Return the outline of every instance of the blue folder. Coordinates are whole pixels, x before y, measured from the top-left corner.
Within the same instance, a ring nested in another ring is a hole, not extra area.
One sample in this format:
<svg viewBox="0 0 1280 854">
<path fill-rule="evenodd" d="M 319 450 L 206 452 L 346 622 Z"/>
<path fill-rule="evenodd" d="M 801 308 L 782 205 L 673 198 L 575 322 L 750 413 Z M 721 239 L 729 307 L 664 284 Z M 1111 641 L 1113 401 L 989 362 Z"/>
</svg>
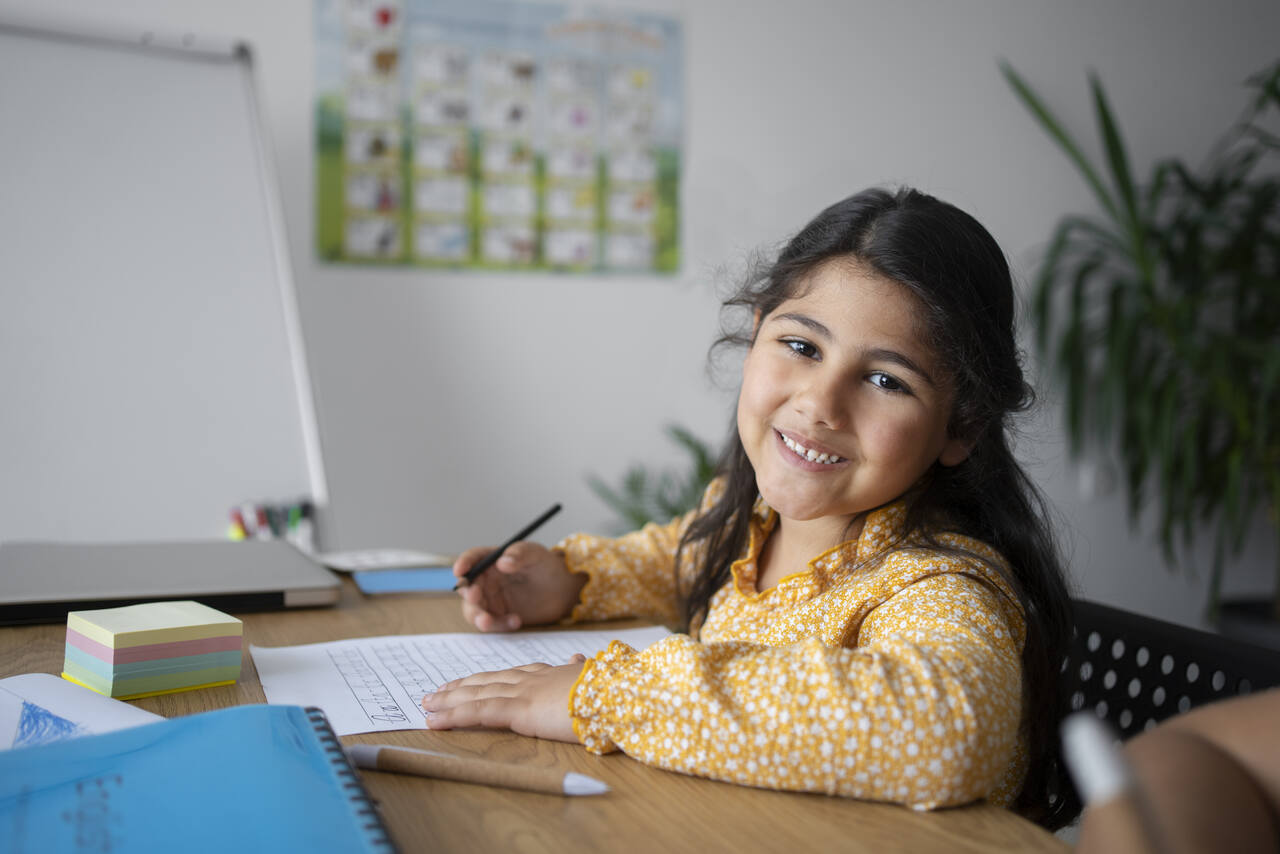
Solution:
<svg viewBox="0 0 1280 854">
<path fill-rule="evenodd" d="M 0 752 L 0 838 L 6 851 L 47 853 L 88 851 L 137 852 L 308 852 L 392 852 L 395 847 L 321 710 L 290 706 L 248 705 L 177 718 L 110 733 Z"/>
</svg>

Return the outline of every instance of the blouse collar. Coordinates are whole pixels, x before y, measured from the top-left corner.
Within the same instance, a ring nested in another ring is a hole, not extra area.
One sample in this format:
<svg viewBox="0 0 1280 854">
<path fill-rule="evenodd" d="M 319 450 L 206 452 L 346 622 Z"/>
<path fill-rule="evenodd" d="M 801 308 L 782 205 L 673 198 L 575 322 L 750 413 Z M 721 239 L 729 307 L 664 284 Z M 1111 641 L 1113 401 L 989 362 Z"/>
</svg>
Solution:
<svg viewBox="0 0 1280 854">
<path fill-rule="evenodd" d="M 812 558 L 805 569 L 813 569 L 818 576 L 828 576 L 855 568 L 902 540 L 906 513 L 906 499 L 901 499 L 869 512 L 858 538 L 842 542 Z M 743 558 L 733 564 L 732 571 L 741 589 L 748 590 L 754 587 L 754 581 L 758 568 L 758 560 L 764 544 L 778 522 L 778 514 L 758 495 L 753 508 L 753 515 L 747 551 Z M 749 565 L 753 570 L 749 581 L 742 572 Z"/>
</svg>

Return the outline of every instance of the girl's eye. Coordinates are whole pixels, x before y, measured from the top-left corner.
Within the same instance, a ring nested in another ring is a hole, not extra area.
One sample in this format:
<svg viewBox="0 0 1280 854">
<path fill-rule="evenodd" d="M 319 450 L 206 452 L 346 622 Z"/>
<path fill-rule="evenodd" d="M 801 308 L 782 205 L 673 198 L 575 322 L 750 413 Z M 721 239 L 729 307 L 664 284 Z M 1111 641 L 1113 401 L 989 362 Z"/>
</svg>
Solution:
<svg viewBox="0 0 1280 854">
<path fill-rule="evenodd" d="M 801 339 L 786 339 L 783 342 L 791 351 L 803 357 L 812 359 L 818 355 L 818 351 L 816 347 L 808 342 Z"/>
<path fill-rule="evenodd" d="M 905 385 L 886 373 L 878 372 L 874 372 L 869 377 L 870 382 L 876 387 L 889 392 L 904 392 L 908 391 Z"/>
</svg>

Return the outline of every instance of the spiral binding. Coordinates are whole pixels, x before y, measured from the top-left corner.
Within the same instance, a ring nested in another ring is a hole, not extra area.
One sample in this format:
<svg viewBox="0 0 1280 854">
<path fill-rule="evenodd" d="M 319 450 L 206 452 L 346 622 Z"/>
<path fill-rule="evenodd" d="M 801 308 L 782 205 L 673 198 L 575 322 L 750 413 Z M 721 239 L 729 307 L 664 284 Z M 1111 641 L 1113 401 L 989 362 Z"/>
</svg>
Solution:
<svg viewBox="0 0 1280 854">
<path fill-rule="evenodd" d="M 356 805 L 355 814 L 362 823 L 362 828 L 375 851 L 396 852 L 397 848 L 391 839 L 374 803 L 348 758 L 322 709 L 315 707 L 306 707 L 305 712 L 313 727 L 350 801 Z"/>
</svg>

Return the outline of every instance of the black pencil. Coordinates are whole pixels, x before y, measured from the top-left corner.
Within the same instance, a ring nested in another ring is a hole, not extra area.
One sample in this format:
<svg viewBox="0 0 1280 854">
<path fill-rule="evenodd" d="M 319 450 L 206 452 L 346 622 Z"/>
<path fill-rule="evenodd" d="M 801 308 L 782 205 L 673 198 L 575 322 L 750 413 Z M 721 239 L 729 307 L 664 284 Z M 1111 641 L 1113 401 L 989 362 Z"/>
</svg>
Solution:
<svg viewBox="0 0 1280 854">
<path fill-rule="evenodd" d="M 464 582 L 469 585 L 500 558 L 507 548 L 519 541 L 527 537 L 553 516 L 561 510 L 561 504 L 557 503 L 550 508 L 503 544 L 472 566 L 465 574 L 462 580 L 455 585 L 454 590 L 458 589 Z"/>
</svg>

